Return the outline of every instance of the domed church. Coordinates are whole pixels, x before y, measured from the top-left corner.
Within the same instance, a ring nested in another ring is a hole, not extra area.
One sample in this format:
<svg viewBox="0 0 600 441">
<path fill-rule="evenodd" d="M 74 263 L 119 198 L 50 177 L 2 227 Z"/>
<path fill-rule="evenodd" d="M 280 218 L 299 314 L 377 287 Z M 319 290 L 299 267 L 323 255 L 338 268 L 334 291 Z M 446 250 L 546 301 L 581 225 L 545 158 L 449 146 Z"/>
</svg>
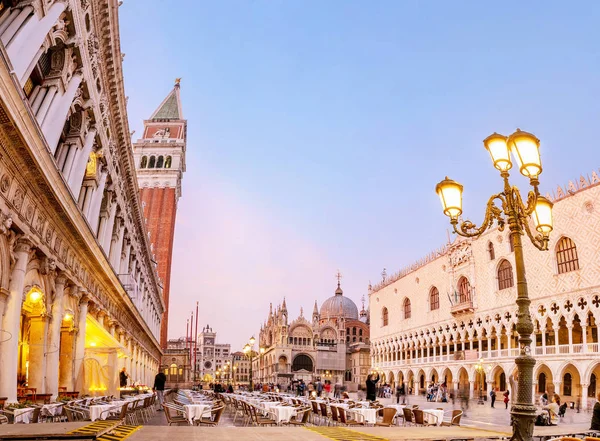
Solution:
<svg viewBox="0 0 600 441">
<path fill-rule="evenodd" d="M 290 322 L 285 300 L 273 310 L 272 303 L 267 318 L 261 327 L 259 337 L 260 355 L 253 361 L 253 375 L 255 383 L 275 383 L 284 387 L 294 380 L 315 381 L 319 378 L 322 382 L 329 381 L 332 385 L 344 383 L 351 392 L 364 384 L 370 369 L 370 350 L 368 313 L 363 304 L 360 313 L 356 304 L 348 297 L 344 296 L 340 281 L 341 276 L 338 272 L 338 282 L 334 295 L 325 300 L 319 309 L 316 301 L 310 318 L 305 317 L 302 307 L 298 317 Z"/>
</svg>

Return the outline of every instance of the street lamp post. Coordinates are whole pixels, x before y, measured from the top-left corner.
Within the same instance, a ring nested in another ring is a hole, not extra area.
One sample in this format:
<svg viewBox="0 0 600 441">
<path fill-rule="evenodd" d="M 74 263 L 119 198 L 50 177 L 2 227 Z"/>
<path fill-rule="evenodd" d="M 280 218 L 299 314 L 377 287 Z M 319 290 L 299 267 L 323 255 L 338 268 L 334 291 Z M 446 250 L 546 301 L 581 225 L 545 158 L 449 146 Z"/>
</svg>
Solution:
<svg viewBox="0 0 600 441">
<path fill-rule="evenodd" d="M 516 400 L 511 409 L 512 440 L 532 440 L 536 408 L 532 399 L 533 370 L 535 363 L 530 347 L 533 325 L 529 311 L 530 301 L 528 295 L 521 236 L 526 234 L 535 247 L 543 251 L 548 250 L 549 236 L 553 228 L 552 219 L 552 203 L 538 193 L 539 175 L 542 171 L 541 161 L 539 151 L 540 142 L 534 135 L 518 130 L 508 137 L 494 133 L 483 141 L 491 157 L 494 167 L 499 170 L 504 183 L 503 192 L 494 195 L 488 200 L 484 221 L 480 227 L 469 221 L 462 221 L 459 226 L 459 217 L 462 213 L 462 185 L 447 178 L 436 185 L 436 192 L 440 197 L 444 212 L 450 219 L 454 232 L 464 237 L 479 237 L 496 222 L 500 231 L 508 224 L 515 255 L 517 287 L 518 320 L 516 328 L 519 334 L 520 353 L 515 360 L 518 371 L 518 382 Z M 522 175 L 529 178 L 533 190 L 529 191 L 526 203 L 522 199 L 519 189 L 509 183 L 509 171 L 512 166 L 511 153 Z M 535 228 L 534 232 L 530 226 L 530 218 Z M 500 207 L 496 206 L 495 201 L 500 202 Z"/>
<path fill-rule="evenodd" d="M 249 387 L 250 391 L 253 391 L 253 383 L 252 364 L 253 358 L 255 355 L 255 351 L 253 350 L 255 342 L 255 339 L 253 335 L 249 340 L 247 344 L 244 346 L 243 351 L 249 359 L 250 363 L 249 374 L 250 372 Z"/>
<path fill-rule="evenodd" d="M 478 363 L 475 366 L 476 371 L 478 372 L 479 378 L 479 395 L 477 404 L 480 405 L 484 405 L 484 382 L 485 370 L 485 366 L 483 362 L 483 359 L 479 359 Z"/>
</svg>

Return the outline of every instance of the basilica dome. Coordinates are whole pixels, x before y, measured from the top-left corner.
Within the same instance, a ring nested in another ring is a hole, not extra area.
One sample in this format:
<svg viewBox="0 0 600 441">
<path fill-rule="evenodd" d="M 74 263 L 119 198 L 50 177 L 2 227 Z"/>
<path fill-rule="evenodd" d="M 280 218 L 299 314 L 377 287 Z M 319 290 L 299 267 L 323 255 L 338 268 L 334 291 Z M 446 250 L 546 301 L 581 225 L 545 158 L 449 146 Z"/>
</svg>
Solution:
<svg viewBox="0 0 600 441">
<path fill-rule="evenodd" d="M 335 318 L 340 317 L 340 309 L 344 318 L 358 320 L 359 317 L 357 305 L 350 299 L 343 296 L 343 292 L 338 282 L 338 286 L 335 292 L 335 295 L 325 300 L 321 307 L 320 312 L 321 319 L 330 318 Z"/>
</svg>

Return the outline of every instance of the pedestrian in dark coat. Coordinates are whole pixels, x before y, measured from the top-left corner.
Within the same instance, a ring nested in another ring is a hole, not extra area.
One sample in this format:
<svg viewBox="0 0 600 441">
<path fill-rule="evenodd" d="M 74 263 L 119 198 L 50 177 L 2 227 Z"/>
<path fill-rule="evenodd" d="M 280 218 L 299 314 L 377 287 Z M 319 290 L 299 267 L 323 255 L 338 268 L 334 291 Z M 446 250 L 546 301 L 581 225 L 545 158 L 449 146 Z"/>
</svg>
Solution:
<svg viewBox="0 0 600 441">
<path fill-rule="evenodd" d="M 376 387 L 377 383 L 379 380 L 379 375 L 378 373 L 376 378 L 373 378 L 373 374 L 369 374 L 366 381 L 367 397 L 366 395 L 367 400 L 371 401 L 375 401 L 376 399 Z"/>
<path fill-rule="evenodd" d="M 595 404 L 593 408 L 593 412 L 590 429 L 592 430 L 596 430 L 596 431 L 600 430 L 600 394 L 598 394 L 597 399 L 598 400 Z"/>
</svg>

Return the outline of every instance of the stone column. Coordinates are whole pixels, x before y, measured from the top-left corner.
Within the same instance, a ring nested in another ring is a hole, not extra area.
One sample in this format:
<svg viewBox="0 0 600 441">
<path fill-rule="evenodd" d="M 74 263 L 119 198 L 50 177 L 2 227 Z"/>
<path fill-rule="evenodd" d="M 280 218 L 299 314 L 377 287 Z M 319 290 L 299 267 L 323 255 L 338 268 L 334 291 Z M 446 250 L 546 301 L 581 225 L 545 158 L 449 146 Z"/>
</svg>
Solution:
<svg viewBox="0 0 600 441">
<path fill-rule="evenodd" d="M 33 6 L 26 6 L 20 10 L 12 11 L 11 16 L 15 15 L 15 16 L 6 27 L 3 31 L 0 39 L 5 46 L 5 47 L 12 41 L 19 30 L 22 29 L 24 23 L 30 16 L 34 11 Z M 11 57 L 11 63 L 12 61 L 12 55 Z"/>
<path fill-rule="evenodd" d="M 474 380 L 470 380 L 469 383 L 469 398 L 472 399 L 474 398 L 474 388 L 475 382 Z"/>
<path fill-rule="evenodd" d="M 97 239 L 101 240 L 101 244 L 104 251 L 107 256 L 110 256 L 110 252 L 111 244 L 113 233 L 117 209 L 117 203 L 115 199 L 114 192 L 111 196 L 111 201 L 109 214 L 106 226 L 103 237 Z"/>
<path fill-rule="evenodd" d="M 558 355 L 559 353 L 559 327 L 554 327 L 553 330 L 554 328 L 555 350 L 555 354 Z"/>
<path fill-rule="evenodd" d="M 30 104 L 33 114 L 37 116 L 39 110 L 43 100 L 46 95 L 48 91 L 48 87 L 40 87 L 39 90 L 30 97 Z"/>
<path fill-rule="evenodd" d="M 59 2 L 55 2 L 48 11 L 46 15 L 40 20 L 34 15 L 28 22 L 7 45 L 7 52 L 11 60 L 15 74 L 20 80 L 23 85 L 23 76 L 28 66 L 34 61 L 34 57 L 42 45 L 47 35 L 56 23 L 59 17 L 65 8 L 65 3 Z"/>
<path fill-rule="evenodd" d="M 118 396 L 119 392 L 119 372 L 120 370 L 117 351 L 116 349 L 111 349 L 108 355 L 108 372 L 107 389 L 107 393 L 110 395 Z"/>
<path fill-rule="evenodd" d="M 487 340 L 487 357 L 490 358 L 491 358 L 491 354 L 492 348 L 491 350 L 492 345 L 492 341 L 491 337 L 488 337 Z M 499 353 L 498 354 L 499 356 Z"/>
<path fill-rule="evenodd" d="M 52 85 L 48 87 L 47 92 L 43 95 L 43 99 L 36 113 L 36 118 L 39 124 L 42 124 L 46 119 L 48 115 L 48 112 L 56 97 L 58 90 L 57 85 Z"/>
<path fill-rule="evenodd" d="M 568 337 L 569 353 L 572 354 L 573 352 L 573 336 L 572 331 L 573 327 L 572 325 L 568 325 L 567 327 L 568 331 Z"/>
<path fill-rule="evenodd" d="M 45 314 L 29 318 L 29 357 L 28 355 L 30 369 L 29 370 L 28 383 L 29 387 L 32 387 L 41 392 L 46 390 L 45 381 L 45 373 L 47 368 L 45 352 L 47 351 L 47 346 L 48 324 L 47 316 Z"/>
<path fill-rule="evenodd" d="M 588 352 L 587 341 L 587 326 L 585 325 L 581 325 L 582 333 L 582 351 L 583 353 L 587 353 Z"/>
<path fill-rule="evenodd" d="M 72 143 L 69 148 L 62 170 L 64 180 L 68 183 L 70 175 L 73 171 L 73 167 L 77 154 L 80 149 L 76 143 Z"/>
<path fill-rule="evenodd" d="M 546 355 L 546 338 L 545 325 L 543 329 L 541 329 L 542 347 L 542 351 L 543 355 Z"/>
<path fill-rule="evenodd" d="M 51 313 L 51 318 L 48 341 L 48 347 L 46 363 L 46 388 L 45 393 L 52 393 L 52 400 L 56 399 L 58 392 L 59 369 L 60 347 L 60 335 L 64 312 L 64 290 L 66 279 L 64 273 L 59 272 L 55 280 L 55 291 Z"/>
<path fill-rule="evenodd" d="M 68 184 L 75 199 L 78 200 L 89 157 L 93 147 L 96 134 L 96 129 L 91 127 L 86 136 L 83 147 L 78 153 L 75 158 L 71 172 L 68 179 Z"/>
<path fill-rule="evenodd" d="M 80 302 L 79 307 L 78 324 L 77 335 L 75 345 L 74 370 L 74 377 L 76 390 L 83 394 L 84 381 L 84 363 L 83 363 L 85 356 L 85 338 L 86 322 L 89 299 L 85 296 L 83 296 Z"/>
<path fill-rule="evenodd" d="M 121 253 L 122 248 L 122 244 L 124 232 L 124 220 L 120 217 L 116 219 L 116 224 L 114 229 L 114 233 L 112 237 L 112 243 L 111 243 L 109 260 L 115 272 L 118 272 L 119 266 L 119 261 Z"/>
<path fill-rule="evenodd" d="M 586 411 L 587 409 L 588 390 L 589 384 L 585 383 L 583 383 L 579 386 L 581 386 L 581 411 Z"/>
<path fill-rule="evenodd" d="M 82 80 L 82 74 L 78 72 L 73 75 L 64 94 L 54 101 L 51 106 L 46 117 L 41 125 L 42 131 L 45 136 L 51 151 L 54 154 L 63 128 L 66 120 L 69 109 L 75 97 L 80 84 Z"/>
<path fill-rule="evenodd" d="M 560 380 L 555 380 L 554 382 L 553 380 L 554 390 L 555 388 L 554 393 L 561 395 L 561 387 L 562 381 Z"/>
<path fill-rule="evenodd" d="M 2 36 L 6 30 L 12 23 L 15 19 L 22 11 L 23 10 L 15 8 L 11 10 L 10 14 L 6 14 L 1 18 L 0 19 L 0 36 Z"/>
<path fill-rule="evenodd" d="M 7 402 L 17 402 L 17 378 L 21 313 L 25 275 L 32 244 L 28 239 L 22 238 L 17 241 L 14 250 L 14 255 L 15 261 L 10 279 L 9 288 L 10 294 L 6 306 L 2 326 L 6 336 L 0 346 L 0 396 L 7 397 Z"/>
<path fill-rule="evenodd" d="M 125 241 L 124 252 L 121 257 L 120 268 L 119 273 L 122 274 L 129 274 L 129 265 L 131 249 L 131 242 L 129 238 L 128 237 Z"/>
<path fill-rule="evenodd" d="M 100 177 L 97 189 L 93 193 L 89 211 L 87 214 L 87 218 L 91 229 L 95 235 L 97 234 L 100 211 L 102 201 L 104 197 L 104 191 L 108 173 L 107 169 L 104 166 L 100 176 Z"/>
</svg>

